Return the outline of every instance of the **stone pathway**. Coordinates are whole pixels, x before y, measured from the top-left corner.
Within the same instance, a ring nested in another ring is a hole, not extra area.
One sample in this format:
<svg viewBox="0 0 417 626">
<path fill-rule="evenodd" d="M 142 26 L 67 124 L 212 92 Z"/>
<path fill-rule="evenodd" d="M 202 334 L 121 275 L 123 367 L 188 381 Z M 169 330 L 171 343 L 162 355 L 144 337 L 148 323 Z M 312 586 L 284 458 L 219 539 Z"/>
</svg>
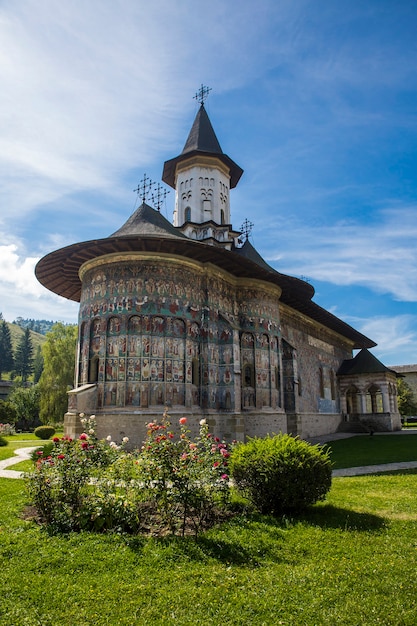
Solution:
<svg viewBox="0 0 417 626">
<path fill-rule="evenodd" d="M 18 479 L 22 478 L 24 472 L 6 469 L 7 468 L 20 462 L 29 459 L 33 450 L 38 449 L 35 447 L 18 448 L 14 452 L 15 455 L 13 457 L 0 461 L 0 478 L 13 478 Z"/>
</svg>

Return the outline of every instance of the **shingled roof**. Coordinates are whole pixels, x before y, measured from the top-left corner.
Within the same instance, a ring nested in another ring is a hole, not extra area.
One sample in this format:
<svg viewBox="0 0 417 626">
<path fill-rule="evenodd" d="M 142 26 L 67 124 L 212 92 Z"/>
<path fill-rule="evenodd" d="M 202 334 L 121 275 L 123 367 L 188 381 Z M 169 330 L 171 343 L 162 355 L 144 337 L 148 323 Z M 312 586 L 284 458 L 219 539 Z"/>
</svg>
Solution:
<svg viewBox="0 0 417 626">
<path fill-rule="evenodd" d="M 186 239 L 187 238 L 160 213 L 145 203 L 142 203 L 140 207 L 132 214 L 122 227 L 113 233 L 110 237 L 133 236 L 131 235 L 145 236 L 149 235 L 163 237 Z"/>
<path fill-rule="evenodd" d="M 396 375 L 395 371 L 387 367 L 365 348 L 364 348 L 353 358 L 343 361 L 337 373 L 338 376 L 349 375 L 368 374 L 390 372 Z"/>
</svg>

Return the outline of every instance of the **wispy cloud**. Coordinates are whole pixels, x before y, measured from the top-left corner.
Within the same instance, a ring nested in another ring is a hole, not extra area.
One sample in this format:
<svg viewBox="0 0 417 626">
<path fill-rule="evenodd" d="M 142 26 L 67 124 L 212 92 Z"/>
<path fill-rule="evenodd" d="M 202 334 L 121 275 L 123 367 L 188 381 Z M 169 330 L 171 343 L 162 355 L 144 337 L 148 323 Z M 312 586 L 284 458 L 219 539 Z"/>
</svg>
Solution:
<svg viewBox="0 0 417 626">
<path fill-rule="evenodd" d="M 273 232 L 283 231 L 286 235 L 275 243 L 268 237 L 266 257 L 279 271 L 339 285 L 351 285 L 366 286 L 373 292 L 390 294 L 399 301 L 417 302 L 417 222 L 415 218 L 417 207 L 412 206 L 379 211 L 370 224 L 352 220 L 331 224 L 322 224 L 316 227 L 308 224 L 304 225 L 297 219 L 289 220 L 282 218 L 279 225 L 276 221 L 272 228 Z"/>
<path fill-rule="evenodd" d="M 404 363 L 415 363 L 417 354 L 415 347 L 417 343 L 417 336 L 415 316 L 407 315 L 400 315 L 391 317 L 385 316 L 376 317 L 368 320 L 360 320 L 356 319 L 351 321 L 366 335 L 373 338 L 378 345 L 372 350 L 380 360 L 386 364 L 397 365 Z M 395 362 L 399 354 L 402 356 L 401 362 Z"/>
</svg>

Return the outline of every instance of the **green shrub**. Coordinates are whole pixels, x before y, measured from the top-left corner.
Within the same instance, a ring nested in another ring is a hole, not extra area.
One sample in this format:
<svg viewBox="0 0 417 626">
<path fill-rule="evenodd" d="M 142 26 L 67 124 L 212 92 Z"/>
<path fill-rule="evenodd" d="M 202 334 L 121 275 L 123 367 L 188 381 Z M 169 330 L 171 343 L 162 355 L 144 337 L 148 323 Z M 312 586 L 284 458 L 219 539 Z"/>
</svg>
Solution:
<svg viewBox="0 0 417 626">
<path fill-rule="evenodd" d="M 8 445 L 8 443 L 6 439 L 4 437 L 0 436 L 0 447 L 3 447 Z"/>
<path fill-rule="evenodd" d="M 35 427 L 34 434 L 35 436 L 43 440 L 47 440 L 52 436 L 55 434 L 55 428 L 51 426 L 40 426 L 36 428 Z"/>
<path fill-rule="evenodd" d="M 247 443 L 238 445 L 233 451 L 230 466 L 231 474 L 239 491 L 262 513 L 278 515 L 288 511 L 299 511 L 320 500 L 324 499 L 331 486 L 331 464 L 329 453 L 319 446 L 314 446 L 302 440 L 286 435 L 278 435 L 271 437 L 250 439 Z"/>
</svg>

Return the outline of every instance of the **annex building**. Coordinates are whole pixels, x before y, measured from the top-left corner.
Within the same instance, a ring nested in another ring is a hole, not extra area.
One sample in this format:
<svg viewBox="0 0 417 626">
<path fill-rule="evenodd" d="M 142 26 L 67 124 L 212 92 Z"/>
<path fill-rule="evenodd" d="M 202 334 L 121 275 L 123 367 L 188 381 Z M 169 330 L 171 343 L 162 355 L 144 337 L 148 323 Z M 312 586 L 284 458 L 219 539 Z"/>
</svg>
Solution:
<svg viewBox="0 0 417 626">
<path fill-rule="evenodd" d="M 396 399 L 396 375 L 367 350 L 377 344 L 313 302 L 314 289 L 308 282 L 280 273 L 267 264 L 243 232 L 232 227 L 230 193 L 244 173 L 240 166 L 223 152 L 204 106 L 205 91 L 200 89 L 200 106 L 181 154 L 164 162 L 162 180 L 176 191 L 173 224 L 147 202 L 145 177 L 141 205 L 118 230 L 108 237 L 74 244 L 46 255 L 36 266 L 36 276 L 44 286 L 63 297 L 79 302 L 79 336 L 74 390 L 70 391 L 65 424 L 66 434 L 81 432 L 80 412 L 96 415 L 99 436 L 128 437 L 133 445 L 141 445 L 149 421 L 160 418 L 166 405 L 173 420 L 186 415 L 192 428 L 198 429 L 199 419 L 206 418 L 212 431 L 220 437 L 242 440 L 249 436 L 286 432 L 306 438 L 355 427 L 389 431 L 401 428 Z"/>
</svg>

